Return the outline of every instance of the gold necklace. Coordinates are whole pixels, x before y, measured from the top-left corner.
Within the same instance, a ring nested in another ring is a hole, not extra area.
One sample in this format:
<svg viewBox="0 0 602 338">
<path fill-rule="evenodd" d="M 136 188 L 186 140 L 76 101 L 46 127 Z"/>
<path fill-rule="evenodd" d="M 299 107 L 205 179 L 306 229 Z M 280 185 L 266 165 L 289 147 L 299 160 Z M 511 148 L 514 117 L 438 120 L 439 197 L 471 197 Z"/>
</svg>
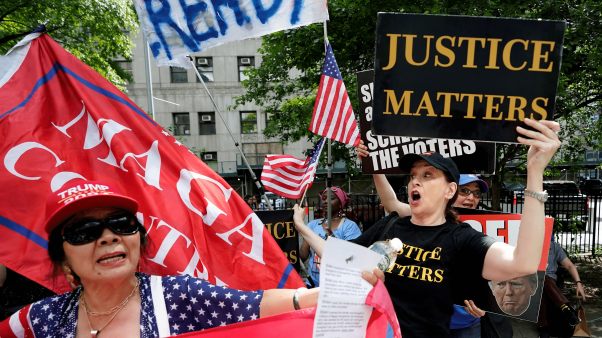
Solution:
<svg viewBox="0 0 602 338">
<path fill-rule="evenodd" d="M 125 305 L 132 299 L 136 289 L 139 287 L 139 279 L 136 284 L 129 296 L 120 304 L 112 309 L 104 313 L 108 313 L 115 312 L 115 313 L 100 329 L 96 330 L 92 329 L 91 323 L 89 319 L 88 313 L 93 314 L 98 312 L 89 312 L 86 307 L 83 292 L 83 290 L 80 296 L 82 306 L 83 306 L 86 313 L 86 318 L 89 325 L 90 330 L 91 334 L 91 338 L 96 338 L 100 333 L 100 331 L 104 329 L 116 316 Z M 97 314 L 101 315 L 102 313 Z"/>
<path fill-rule="evenodd" d="M 137 278 L 137 282 L 136 284 L 129 295 L 128 296 L 124 301 L 113 308 L 107 311 L 103 312 L 95 312 L 89 311 L 86 305 L 83 290 L 81 296 L 81 301 L 82 305 L 88 314 L 92 315 L 93 316 L 101 316 L 110 314 L 119 310 L 127 304 L 131 298 L 133 298 L 136 289 L 137 289 L 139 285 L 139 281 Z"/>
</svg>

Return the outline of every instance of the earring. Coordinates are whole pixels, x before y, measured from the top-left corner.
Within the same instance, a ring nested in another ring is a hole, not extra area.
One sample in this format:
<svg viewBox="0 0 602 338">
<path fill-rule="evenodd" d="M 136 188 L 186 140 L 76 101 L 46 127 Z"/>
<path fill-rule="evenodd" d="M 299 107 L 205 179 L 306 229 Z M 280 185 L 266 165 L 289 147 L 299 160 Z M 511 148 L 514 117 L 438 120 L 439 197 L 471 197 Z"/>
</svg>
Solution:
<svg viewBox="0 0 602 338">
<path fill-rule="evenodd" d="M 75 278 L 73 274 L 72 273 L 72 269 L 67 266 L 63 266 L 63 271 L 64 271 L 66 275 L 65 277 L 71 287 L 71 288 L 75 290 L 77 287 L 75 284 Z"/>
</svg>

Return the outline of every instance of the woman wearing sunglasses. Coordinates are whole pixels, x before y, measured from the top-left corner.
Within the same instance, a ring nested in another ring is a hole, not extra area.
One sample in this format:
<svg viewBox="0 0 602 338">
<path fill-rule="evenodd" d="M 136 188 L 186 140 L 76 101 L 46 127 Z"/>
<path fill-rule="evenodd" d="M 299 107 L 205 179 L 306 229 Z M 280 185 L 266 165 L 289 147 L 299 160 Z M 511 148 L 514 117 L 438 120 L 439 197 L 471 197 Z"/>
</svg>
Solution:
<svg viewBox="0 0 602 338">
<path fill-rule="evenodd" d="M 378 222 L 352 242 L 368 247 L 383 235 L 385 239 L 400 238 L 405 246 L 399 253 L 395 265 L 386 272 L 385 284 L 390 293 L 404 338 L 431 338 L 450 337 L 450 324 L 453 311 L 453 296 L 459 292 L 459 287 L 467 276 L 479 275 L 488 280 L 506 280 L 535 273 L 541 257 L 544 233 L 544 205 L 547 195 L 543 190 L 543 172 L 561 143 L 556 133 L 561 127 L 554 121 L 536 121 L 526 118 L 523 122 L 534 130 L 517 127 L 518 142 L 530 146 L 527 156 L 527 188 L 523 214 L 516 247 L 499 242 L 466 224 L 459 221 L 452 207 L 457 198 L 460 175 L 453 161 L 435 152 L 405 155 L 399 161 L 400 168 L 411 176 L 408 184 L 409 202 L 407 216 L 395 220 L 396 212 Z M 295 226 L 319 257 L 324 247 L 324 240 L 310 231 L 302 222 L 304 210 L 295 205 Z M 391 228 L 386 227 L 393 218 Z"/>
<path fill-rule="evenodd" d="M 188 276 L 159 277 L 137 272 L 147 253 L 148 241 L 145 228 L 140 224 L 135 215 L 139 204 L 133 199 L 122 194 L 119 189 L 109 184 L 99 182 L 81 181 L 63 187 L 48 197 L 45 230 L 49 235 L 48 252 L 55 269 L 55 275 L 62 270 L 74 288 L 73 292 L 44 299 L 31 305 L 28 311 L 16 313 L 6 321 L 17 322 L 22 321 L 24 313 L 36 337 L 100 337 L 163 337 L 222 326 L 303 308 L 313 307 L 317 305 L 318 290 L 263 290 L 249 292 L 217 287 L 201 279 Z M 365 279 L 374 285 L 377 280 L 374 274 L 368 274 Z M 4 334 L 2 330 L 8 326 L 3 322 L 0 326 L 0 337 Z"/>
<path fill-rule="evenodd" d="M 324 239 L 328 237 L 335 237 L 341 239 L 348 240 L 356 238 L 362 233 L 356 223 L 346 218 L 344 209 L 347 205 L 349 198 L 345 192 L 339 187 L 331 187 L 331 214 L 332 226 L 328 229 L 326 217 L 309 222 L 307 225 L 312 231 Z M 309 257 L 309 265 L 308 269 L 309 274 L 307 282 L 308 287 L 319 287 L 320 265 L 320 259 L 310 247 L 307 241 L 304 241 L 300 248 L 300 257 L 303 262 Z M 327 188 L 320 196 L 323 211 L 327 211 Z"/>
</svg>

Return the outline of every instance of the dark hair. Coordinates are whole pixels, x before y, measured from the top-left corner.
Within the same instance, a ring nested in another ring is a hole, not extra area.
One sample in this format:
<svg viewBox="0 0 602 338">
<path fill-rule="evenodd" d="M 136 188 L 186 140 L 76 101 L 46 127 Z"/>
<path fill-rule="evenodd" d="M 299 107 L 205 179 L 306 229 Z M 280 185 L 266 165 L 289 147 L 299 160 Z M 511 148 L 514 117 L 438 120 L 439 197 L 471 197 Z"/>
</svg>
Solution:
<svg viewBox="0 0 602 338">
<path fill-rule="evenodd" d="M 458 216 L 457 212 L 453 209 L 453 205 L 457 199 L 458 195 L 458 189 L 456 189 L 454 196 L 447 202 L 444 213 L 447 222 L 456 224 L 460 224 L 461 222 L 458 217 Z M 444 174 L 447 182 L 450 183 L 456 183 L 448 172 L 444 171 L 443 172 Z"/>
<path fill-rule="evenodd" d="M 51 233 L 48 240 L 48 254 L 53 266 L 52 276 L 55 280 L 62 271 L 61 265 L 65 260 L 65 254 L 63 246 L 63 241 L 62 230 L 67 223 L 72 218 L 69 218 L 54 229 Z M 147 236 L 146 230 L 134 214 L 129 212 L 125 212 L 129 217 L 133 217 L 134 221 L 139 226 L 140 240 L 140 265 L 142 266 L 145 261 L 145 259 L 148 255 L 149 248 L 152 244 Z M 73 275 L 76 281 L 81 281 L 73 270 Z"/>
</svg>

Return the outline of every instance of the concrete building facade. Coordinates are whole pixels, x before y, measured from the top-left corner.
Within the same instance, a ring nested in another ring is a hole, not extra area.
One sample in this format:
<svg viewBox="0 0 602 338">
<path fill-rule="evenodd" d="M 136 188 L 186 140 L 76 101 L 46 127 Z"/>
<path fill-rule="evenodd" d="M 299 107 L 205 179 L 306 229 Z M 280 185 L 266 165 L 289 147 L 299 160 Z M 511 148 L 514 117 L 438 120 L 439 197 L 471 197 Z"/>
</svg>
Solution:
<svg viewBox="0 0 602 338">
<path fill-rule="evenodd" d="M 154 102 L 155 120 L 164 128 L 169 131 L 220 175 L 241 195 L 257 192 L 232 138 L 193 69 L 166 67 L 157 67 L 155 61 L 151 58 L 151 73 Z M 261 107 L 251 103 L 235 108 L 235 98 L 246 92 L 241 81 L 246 78 L 242 71 L 247 68 L 260 66 L 262 57 L 258 52 L 262 39 L 249 39 L 226 44 L 192 55 L 195 63 L 236 139 L 240 142 L 243 150 L 258 177 L 260 176 L 265 154 L 285 154 L 303 158 L 303 151 L 313 147 L 308 141 L 302 141 L 284 146 L 279 143 L 277 139 L 267 139 L 262 132 L 268 123 L 268 117 L 261 112 Z M 133 58 L 131 62 L 122 61 L 122 67 L 132 73 L 134 81 L 127 85 L 127 96 L 144 110 L 148 112 L 146 76 L 142 32 L 134 38 Z"/>
</svg>

